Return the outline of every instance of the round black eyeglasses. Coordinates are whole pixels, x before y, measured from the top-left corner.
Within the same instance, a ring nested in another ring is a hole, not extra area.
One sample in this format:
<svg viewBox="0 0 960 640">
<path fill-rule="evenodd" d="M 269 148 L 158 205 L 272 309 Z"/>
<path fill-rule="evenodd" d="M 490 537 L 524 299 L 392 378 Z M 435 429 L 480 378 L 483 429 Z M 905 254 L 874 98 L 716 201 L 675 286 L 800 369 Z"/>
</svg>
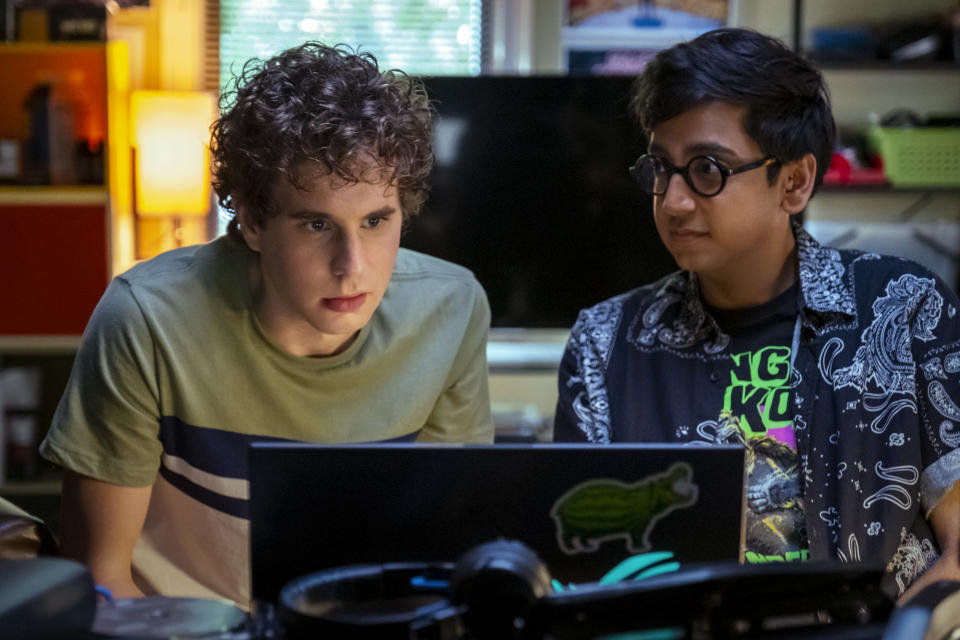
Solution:
<svg viewBox="0 0 960 640">
<path fill-rule="evenodd" d="M 727 168 L 716 158 L 709 156 L 699 156 L 692 158 L 683 168 L 678 168 L 662 157 L 646 154 L 639 157 L 635 164 L 628 169 L 630 173 L 647 194 L 660 196 L 665 195 L 672 177 L 675 173 L 679 173 L 690 188 L 702 197 L 712 197 L 718 195 L 724 188 L 729 176 L 768 166 L 776 162 L 775 158 L 769 157 L 734 168 Z"/>
</svg>

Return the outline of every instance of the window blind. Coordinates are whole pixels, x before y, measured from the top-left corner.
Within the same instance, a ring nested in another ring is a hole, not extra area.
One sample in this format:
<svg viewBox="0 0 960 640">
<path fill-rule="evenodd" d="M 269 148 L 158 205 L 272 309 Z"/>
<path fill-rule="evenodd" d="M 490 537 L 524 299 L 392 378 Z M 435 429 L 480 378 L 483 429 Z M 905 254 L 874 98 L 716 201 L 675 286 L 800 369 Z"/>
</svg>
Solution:
<svg viewBox="0 0 960 640">
<path fill-rule="evenodd" d="M 201 70 L 203 90 L 211 92 L 216 95 L 219 91 L 220 85 L 220 49 L 219 45 L 220 31 L 220 0 L 204 0 L 204 6 L 203 17 L 204 21 L 203 30 L 203 58 Z"/>
<path fill-rule="evenodd" d="M 413 75 L 479 75 L 481 71 L 483 0 L 219 0 L 220 34 L 219 49 L 221 89 L 250 57 L 264 58 L 308 40 L 318 40 L 327 44 L 343 43 L 373 53 L 382 68 L 399 68 Z"/>
</svg>

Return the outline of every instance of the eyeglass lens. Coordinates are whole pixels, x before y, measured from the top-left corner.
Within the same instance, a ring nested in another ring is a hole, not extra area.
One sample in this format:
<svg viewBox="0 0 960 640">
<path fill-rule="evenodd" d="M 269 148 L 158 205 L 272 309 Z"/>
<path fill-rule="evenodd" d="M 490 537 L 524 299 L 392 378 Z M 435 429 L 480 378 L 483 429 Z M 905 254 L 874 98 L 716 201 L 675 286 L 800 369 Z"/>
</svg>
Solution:
<svg viewBox="0 0 960 640">
<path fill-rule="evenodd" d="M 701 195 L 707 196 L 716 194 L 723 188 L 724 177 L 720 167 L 710 158 L 701 156 L 692 159 L 685 168 L 675 168 L 666 164 L 662 159 L 652 156 L 648 156 L 638 165 L 638 179 L 641 187 L 648 192 L 657 195 L 663 195 L 666 191 L 670 180 L 674 172 L 679 172 L 693 189 Z"/>
</svg>

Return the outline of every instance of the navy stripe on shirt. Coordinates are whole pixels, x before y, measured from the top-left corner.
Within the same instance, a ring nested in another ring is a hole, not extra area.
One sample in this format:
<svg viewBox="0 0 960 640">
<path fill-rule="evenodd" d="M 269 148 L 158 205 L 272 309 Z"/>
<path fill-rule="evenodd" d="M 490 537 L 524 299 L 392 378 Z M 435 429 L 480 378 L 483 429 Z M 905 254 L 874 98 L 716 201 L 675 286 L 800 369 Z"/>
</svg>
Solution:
<svg viewBox="0 0 960 640">
<path fill-rule="evenodd" d="M 208 507 L 235 517 L 246 519 L 249 517 L 249 499 L 228 497 L 206 488 L 192 481 L 186 477 L 161 465 L 160 474 L 165 480 L 185 494 Z"/>
<path fill-rule="evenodd" d="M 164 416 L 159 419 L 159 436 L 165 454 L 175 456 L 184 460 L 193 467 L 220 477 L 248 479 L 247 462 L 247 450 L 252 442 L 292 442 L 288 439 L 236 433 L 219 429 L 190 425 L 173 416 Z"/>
<path fill-rule="evenodd" d="M 249 480 L 248 450 L 252 442 L 299 442 L 290 439 L 237 433 L 219 429 L 190 425 L 173 416 L 165 416 L 159 419 L 159 437 L 164 453 L 182 459 L 192 467 L 211 474 L 225 478 Z M 209 507 L 235 517 L 248 518 L 249 503 L 247 499 L 226 496 L 203 486 L 161 464 L 160 475 L 168 482 L 182 492 Z M 379 441 L 370 441 L 362 444 L 413 442 L 419 434 L 419 430 L 409 434 Z"/>
</svg>

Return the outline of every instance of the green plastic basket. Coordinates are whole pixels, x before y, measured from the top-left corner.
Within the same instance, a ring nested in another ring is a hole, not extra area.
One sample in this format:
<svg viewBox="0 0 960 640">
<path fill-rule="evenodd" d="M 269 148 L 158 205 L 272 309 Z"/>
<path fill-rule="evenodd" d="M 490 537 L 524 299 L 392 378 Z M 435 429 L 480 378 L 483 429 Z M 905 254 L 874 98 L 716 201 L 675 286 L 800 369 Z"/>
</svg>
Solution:
<svg viewBox="0 0 960 640">
<path fill-rule="evenodd" d="M 893 186 L 960 186 L 960 127 L 929 127 L 908 129 L 875 127 L 869 132 L 874 149 L 878 151 L 883 159 L 885 175 Z"/>
</svg>

